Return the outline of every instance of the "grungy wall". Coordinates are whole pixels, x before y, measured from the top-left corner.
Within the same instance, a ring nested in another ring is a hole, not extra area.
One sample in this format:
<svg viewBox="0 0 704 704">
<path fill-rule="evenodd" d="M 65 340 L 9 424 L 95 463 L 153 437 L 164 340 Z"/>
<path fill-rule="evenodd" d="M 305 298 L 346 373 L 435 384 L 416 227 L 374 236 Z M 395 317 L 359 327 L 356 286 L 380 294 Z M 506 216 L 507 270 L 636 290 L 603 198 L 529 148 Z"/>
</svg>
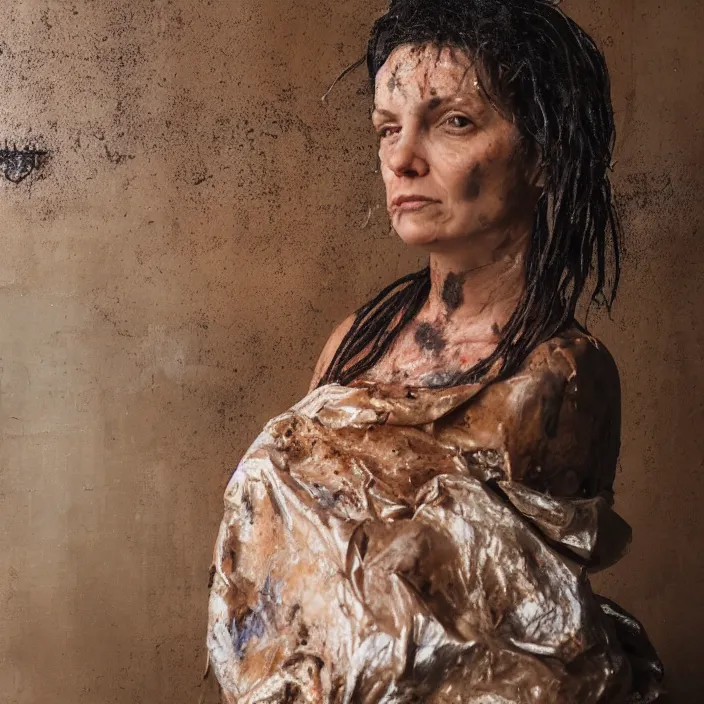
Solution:
<svg viewBox="0 0 704 704">
<path fill-rule="evenodd" d="M 0 178 L 0 701 L 10 704 L 191 704 L 201 696 L 208 571 L 223 489 L 233 467 L 264 421 L 302 396 L 319 349 L 335 321 L 420 260 L 390 236 L 375 168 L 375 152 L 368 116 L 370 101 L 362 69 L 347 76 L 323 103 L 320 98 L 339 71 L 360 56 L 370 24 L 383 2 L 308 0 L 5 0 L 0 38 L 0 138 L 49 150 L 45 166 L 17 185 Z M 597 588 L 641 616 L 666 663 L 674 703 L 696 702 L 704 684 L 698 656 L 704 621 L 701 609 L 704 513 L 701 509 L 704 405 L 702 236 L 704 139 L 699 113 L 704 106 L 701 40 L 704 6 L 699 0 L 601 0 L 589 4 L 570 1 L 565 7 L 598 37 L 612 69 L 619 135 L 615 178 L 627 231 L 623 287 L 613 319 L 597 318 L 595 328 L 621 363 L 624 397 L 623 451 L 617 503 L 636 533 L 632 552 L 621 564 L 596 578 Z"/>
</svg>

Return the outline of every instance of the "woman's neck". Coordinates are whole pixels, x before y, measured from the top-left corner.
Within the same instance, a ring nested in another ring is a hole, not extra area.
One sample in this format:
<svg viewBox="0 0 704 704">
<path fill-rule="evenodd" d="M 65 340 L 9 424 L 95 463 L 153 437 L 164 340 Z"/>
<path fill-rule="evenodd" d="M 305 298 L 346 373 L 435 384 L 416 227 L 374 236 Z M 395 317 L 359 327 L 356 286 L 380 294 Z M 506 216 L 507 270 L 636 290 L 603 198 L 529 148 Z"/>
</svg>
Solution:
<svg viewBox="0 0 704 704">
<path fill-rule="evenodd" d="M 527 235 L 489 251 L 469 253 L 464 252 L 462 256 L 433 252 L 430 257 L 431 288 L 426 309 L 428 316 L 435 320 L 443 320 L 455 327 L 469 331 L 485 328 L 494 332 L 504 326 L 513 312 L 525 288 L 525 261 L 528 239 Z"/>
</svg>

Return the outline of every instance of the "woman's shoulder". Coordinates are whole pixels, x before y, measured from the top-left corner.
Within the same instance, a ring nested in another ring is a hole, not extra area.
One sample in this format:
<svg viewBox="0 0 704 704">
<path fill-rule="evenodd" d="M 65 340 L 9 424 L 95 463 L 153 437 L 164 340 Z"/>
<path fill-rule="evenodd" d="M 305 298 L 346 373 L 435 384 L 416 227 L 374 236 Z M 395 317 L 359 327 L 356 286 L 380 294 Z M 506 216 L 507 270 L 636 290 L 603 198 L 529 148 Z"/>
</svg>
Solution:
<svg viewBox="0 0 704 704">
<path fill-rule="evenodd" d="M 574 387 L 587 389 L 599 386 L 617 390 L 620 386 L 618 369 L 615 360 L 605 344 L 580 326 L 574 325 L 562 331 L 537 346 L 529 355 L 516 374 L 525 374 L 539 378 L 545 374 L 561 378 Z"/>
<path fill-rule="evenodd" d="M 563 429 L 569 428 L 571 433 L 580 435 L 587 429 L 608 425 L 619 435 L 621 396 L 619 372 L 614 358 L 604 343 L 581 327 L 575 325 L 564 330 L 537 346 L 514 376 L 507 380 L 509 386 L 515 387 L 517 394 L 515 402 L 524 409 L 533 407 L 540 410 L 540 415 L 544 417 L 550 408 L 558 411 Z"/>
<path fill-rule="evenodd" d="M 613 357 L 602 342 L 584 330 L 573 326 L 538 345 L 515 373 L 490 384 L 450 420 L 452 424 L 460 427 L 477 447 L 495 449 L 503 458 L 507 477 L 542 491 L 548 491 L 559 496 L 593 496 L 611 487 L 619 448 L 620 426 L 620 391 L 618 373 Z"/>
<path fill-rule="evenodd" d="M 332 361 L 337 350 L 352 326 L 356 318 L 356 313 L 352 312 L 344 320 L 335 327 L 324 346 L 315 367 L 309 390 L 312 391 L 319 383 Z"/>
<path fill-rule="evenodd" d="M 516 415 L 524 421 L 535 420 L 532 435 L 533 442 L 525 442 L 531 450 L 531 465 L 539 458 L 544 480 L 550 478 L 551 489 L 557 494 L 570 495 L 578 488 L 583 495 L 592 496 L 611 488 L 620 446 L 620 414 L 621 396 L 618 370 L 613 357 L 604 343 L 585 330 L 576 326 L 565 330 L 538 346 L 529 357 L 517 376 L 525 375 L 520 394 L 520 412 Z M 527 440 L 524 430 L 516 426 L 516 438 Z"/>
</svg>

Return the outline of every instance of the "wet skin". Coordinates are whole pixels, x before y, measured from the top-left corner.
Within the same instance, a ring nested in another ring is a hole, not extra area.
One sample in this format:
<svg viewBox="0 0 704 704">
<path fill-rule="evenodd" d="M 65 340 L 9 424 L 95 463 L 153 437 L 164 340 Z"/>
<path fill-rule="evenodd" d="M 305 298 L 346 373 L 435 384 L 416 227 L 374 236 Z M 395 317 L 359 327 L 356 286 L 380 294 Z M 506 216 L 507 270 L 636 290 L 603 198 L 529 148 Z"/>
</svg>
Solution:
<svg viewBox="0 0 704 704">
<path fill-rule="evenodd" d="M 455 49 L 405 45 L 394 50 L 377 74 L 372 121 L 379 140 L 380 171 L 386 188 L 387 208 L 394 229 L 405 243 L 422 248 L 430 254 L 431 290 L 428 302 L 411 325 L 403 331 L 387 355 L 371 371 L 374 378 L 435 385 L 486 357 L 493 349 L 524 288 L 524 264 L 535 205 L 540 193 L 540 176 L 535 166 L 525 160 L 517 128 L 493 106 L 481 87 L 476 70 L 469 58 Z"/>
</svg>

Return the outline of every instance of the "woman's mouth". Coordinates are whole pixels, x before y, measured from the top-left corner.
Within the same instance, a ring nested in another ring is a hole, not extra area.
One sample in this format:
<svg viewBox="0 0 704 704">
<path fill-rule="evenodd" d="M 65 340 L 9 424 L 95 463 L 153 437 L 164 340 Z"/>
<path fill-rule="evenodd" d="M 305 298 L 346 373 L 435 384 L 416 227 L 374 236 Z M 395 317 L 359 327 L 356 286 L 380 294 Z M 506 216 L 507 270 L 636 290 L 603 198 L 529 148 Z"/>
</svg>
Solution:
<svg viewBox="0 0 704 704">
<path fill-rule="evenodd" d="M 409 195 L 401 195 L 394 198 L 391 205 L 394 210 L 401 211 L 414 211 L 419 210 L 433 203 L 437 203 L 439 201 L 420 195 L 411 194 Z"/>
</svg>

